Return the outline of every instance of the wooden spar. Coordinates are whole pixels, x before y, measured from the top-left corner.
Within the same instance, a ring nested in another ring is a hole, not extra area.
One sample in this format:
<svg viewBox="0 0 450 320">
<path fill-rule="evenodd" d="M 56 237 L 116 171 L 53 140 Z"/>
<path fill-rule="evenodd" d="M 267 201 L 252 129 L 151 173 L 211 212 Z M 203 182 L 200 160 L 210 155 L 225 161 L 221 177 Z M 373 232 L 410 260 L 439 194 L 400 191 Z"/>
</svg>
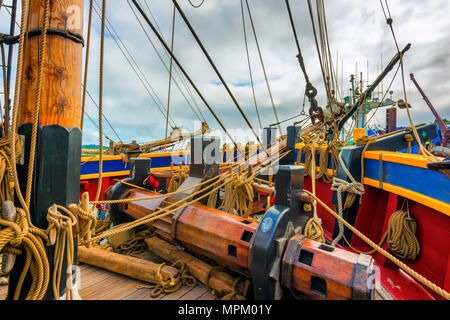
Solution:
<svg viewBox="0 0 450 320">
<path fill-rule="evenodd" d="M 91 265 L 117 273 L 139 280 L 156 284 L 158 283 L 157 272 L 160 265 L 150 261 L 120 254 L 97 248 L 87 248 L 79 245 L 78 250 L 78 261 Z M 161 274 L 164 279 L 177 276 L 179 270 L 173 267 L 165 265 L 161 267 Z"/>
<path fill-rule="evenodd" d="M 41 103 L 39 118 L 39 126 L 57 124 L 68 128 L 73 127 L 80 127 L 82 58 L 83 45 L 73 40 L 48 31 L 47 38 L 47 54 L 44 60 Z M 40 32 L 36 35 L 32 35 L 27 39 L 24 54 L 24 68 L 21 92 L 21 100 L 19 111 L 18 125 L 33 122 L 33 112 L 36 88 L 39 51 Z M 83 35 L 83 0 L 50 1 L 50 10 L 49 29 L 65 31 L 71 31 L 79 35 Z M 30 5 L 30 21 L 27 32 L 41 28 L 44 9 L 42 0 L 31 0 Z"/>
<path fill-rule="evenodd" d="M 206 133 L 210 130 L 208 129 L 203 129 L 203 128 L 191 133 L 182 133 L 180 130 L 180 134 L 176 136 L 172 137 L 168 137 L 167 140 L 165 139 L 158 140 L 141 145 L 140 148 L 142 150 L 153 148 L 160 146 L 163 146 L 167 141 L 167 144 L 175 143 L 189 138 L 201 135 Z"/>
<path fill-rule="evenodd" d="M 163 240 L 157 237 L 153 237 L 145 239 L 148 249 L 168 261 L 174 263 L 177 261 L 182 261 L 185 265 L 189 273 L 206 286 L 209 287 L 218 292 L 228 293 L 233 291 L 233 286 L 236 280 L 235 278 L 226 273 L 219 270 L 214 271 L 212 266 L 189 254 L 183 251 Z M 246 295 L 244 281 L 239 281 L 237 284 L 235 289 L 237 293 L 243 296 Z"/>
</svg>

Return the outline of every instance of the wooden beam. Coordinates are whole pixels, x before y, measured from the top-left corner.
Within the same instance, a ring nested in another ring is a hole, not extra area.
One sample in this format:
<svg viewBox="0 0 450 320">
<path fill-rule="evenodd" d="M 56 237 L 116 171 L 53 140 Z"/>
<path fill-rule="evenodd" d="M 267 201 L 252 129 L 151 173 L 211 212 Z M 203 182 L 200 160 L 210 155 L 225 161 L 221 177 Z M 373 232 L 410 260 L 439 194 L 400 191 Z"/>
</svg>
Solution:
<svg viewBox="0 0 450 320">
<path fill-rule="evenodd" d="M 160 265 L 150 261 L 120 254 L 97 248 L 88 248 L 80 246 L 78 248 L 78 261 L 130 277 L 139 280 L 152 283 L 157 284 L 157 271 Z M 167 266 L 163 266 L 161 269 L 161 275 L 166 279 L 169 277 L 174 277 L 178 274 L 179 270 L 173 267 Z"/>
<path fill-rule="evenodd" d="M 166 260 L 173 263 L 177 261 L 182 261 L 185 265 L 188 272 L 204 285 L 222 294 L 226 294 L 233 291 L 233 286 L 236 280 L 237 279 L 224 272 L 219 270 L 213 270 L 214 267 L 187 253 L 183 251 L 163 240 L 157 237 L 153 237 L 145 239 L 148 249 Z M 246 294 L 244 281 L 239 281 L 235 288 L 238 293 L 243 296 Z"/>
</svg>

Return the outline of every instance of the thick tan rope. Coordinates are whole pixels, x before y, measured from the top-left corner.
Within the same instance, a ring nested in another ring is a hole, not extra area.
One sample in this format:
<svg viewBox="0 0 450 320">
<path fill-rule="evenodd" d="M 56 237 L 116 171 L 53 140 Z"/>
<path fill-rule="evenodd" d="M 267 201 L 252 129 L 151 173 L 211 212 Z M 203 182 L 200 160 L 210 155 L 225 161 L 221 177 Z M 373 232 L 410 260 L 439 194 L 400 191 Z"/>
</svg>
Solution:
<svg viewBox="0 0 450 320">
<path fill-rule="evenodd" d="M 253 201 L 254 193 L 252 185 L 253 181 L 253 178 L 248 178 L 241 172 L 231 178 L 229 183 L 225 187 L 225 192 L 223 201 L 222 205 L 224 211 L 235 215 L 235 207 L 239 216 L 246 217 L 250 216 L 253 206 Z"/>
<path fill-rule="evenodd" d="M 57 230 L 55 249 L 55 254 L 53 278 L 52 279 L 53 293 L 56 300 L 60 300 L 60 284 L 62 273 L 63 260 L 66 253 L 67 269 L 66 271 L 67 279 L 66 283 L 70 283 L 69 287 L 66 284 L 66 300 L 73 300 L 72 281 L 72 268 L 74 256 L 73 228 L 77 223 L 77 217 L 68 210 L 61 206 L 54 205 L 48 210 L 47 219 L 49 225 L 48 230 L 55 229 Z M 67 216 L 60 213 L 57 209 L 61 210 L 67 214 Z"/>
<path fill-rule="evenodd" d="M 18 214 L 15 222 L 6 221 L 0 218 L 0 226 L 6 227 L 0 233 L 0 253 L 6 248 L 24 249 L 26 253 L 26 262 L 18 281 L 13 297 L 14 301 L 18 299 L 20 295 L 23 283 L 28 272 L 31 272 L 32 284 L 25 298 L 27 300 L 42 299 L 47 289 L 49 278 L 49 266 L 42 239 L 46 239 L 47 235 L 40 230 L 29 226 L 27 221 L 26 212 L 22 209 L 16 208 Z M 13 208 L 12 202 L 10 203 Z"/>
<path fill-rule="evenodd" d="M 36 90 L 33 114 L 33 119 L 29 160 L 27 181 L 26 190 L 26 207 L 30 207 L 33 179 L 35 159 L 37 136 L 37 129 L 39 125 L 39 114 L 41 103 L 42 85 L 43 81 L 44 61 L 46 55 L 47 43 L 47 31 L 49 22 L 50 10 L 50 0 L 44 0 L 44 10 L 42 26 L 42 33 L 40 38 L 39 51 L 38 67 L 36 85 Z"/>
<path fill-rule="evenodd" d="M 17 152 L 16 148 L 17 134 L 17 123 L 20 94 L 20 90 L 22 81 L 23 73 L 24 48 L 26 39 L 25 34 L 27 29 L 28 19 L 27 21 L 28 1 L 22 0 L 21 25 L 19 41 L 15 87 L 14 88 L 14 99 L 12 117 L 12 123 L 9 137 L 10 139 L 10 148 L 11 164 L 17 163 Z M 12 165 L 12 176 L 17 197 L 20 203 L 27 214 L 28 224 L 32 225 L 28 207 L 20 189 L 18 178 L 17 169 L 15 165 Z"/>
<path fill-rule="evenodd" d="M 183 170 L 177 172 L 172 176 L 170 181 L 169 183 L 168 192 L 171 193 L 175 193 L 176 191 L 183 183 L 187 178 L 188 176 L 188 171 Z"/>
<path fill-rule="evenodd" d="M 325 239 L 323 229 L 317 218 L 311 218 L 313 219 L 309 219 L 305 226 L 303 234 L 304 235 L 308 238 L 322 243 L 325 243 Z"/>
</svg>

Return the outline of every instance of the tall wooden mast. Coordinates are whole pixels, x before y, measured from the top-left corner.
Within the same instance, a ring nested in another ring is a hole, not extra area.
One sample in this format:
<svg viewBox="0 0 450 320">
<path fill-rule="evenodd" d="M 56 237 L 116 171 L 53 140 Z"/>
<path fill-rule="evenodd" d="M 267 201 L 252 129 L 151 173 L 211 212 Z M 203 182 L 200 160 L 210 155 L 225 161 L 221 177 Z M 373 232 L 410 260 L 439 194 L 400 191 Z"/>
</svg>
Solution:
<svg viewBox="0 0 450 320">
<path fill-rule="evenodd" d="M 37 92 L 40 40 L 42 35 L 44 10 L 46 1 L 40 0 L 29 0 L 27 36 L 24 52 L 23 76 L 20 90 L 21 94 L 18 117 L 19 134 L 25 137 L 25 162 L 17 167 L 19 182 L 22 192 L 25 193 L 28 177 L 30 160 L 34 159 L 31 165 L 33 171 L 30 204 L 31 223 L 40 228 L 45 229 L 49 226 L 46 218 L 48 210 L 53 204 L 64 206 L 79 202 L 79 189 L 81 146 L 80 115 L 83 36 L 83 0 L 50 0 L 46 47 L 43 63 L 37 133 L 35 158 L 30 158 L 30 147 L 32 143 L 33 117 Z M 10 274 L 9 299 L 14 292 L 26 259 L 22 254 L 17 260 L 14 268 Z M 50 266 L 50 273 L 53 274 L 55 253 L 55 246 L 47 246 L 46 251 Z M 64 295 L 66 283 L 66 257 L 64 257 L 63 270 L 59 295 Z M 27 276 L 19 298 L 23 299 L 31 284 L 31 277 Z M 44 299 L 54 299 L 51 279 Z M 76 263 L 76 253 L 74 253 L 74 263 Z"/>
<path fill-rule="evenodd" d="M 50 15 L 47 40 L 47 54 L 44 60 L 41 103 L 39 118 L 39 125 L 43 126 L 56 124 L 67 127 L 80 127 L 82 59 L 83 41 L 82 35 L 83 31 L 83 0 L 59 0 L 50 2 Z M 24 72 L 21 89 L 22 94 L 19 112 L 18 124 L 32 123 L 38 67 L 40 32 L 42 24 L 44 9 L 44 1 L 32 0 L 30 4 L 30 17 L 28 31 L 31 35 L 26 43 L 24 62 Z"/>
</svg>

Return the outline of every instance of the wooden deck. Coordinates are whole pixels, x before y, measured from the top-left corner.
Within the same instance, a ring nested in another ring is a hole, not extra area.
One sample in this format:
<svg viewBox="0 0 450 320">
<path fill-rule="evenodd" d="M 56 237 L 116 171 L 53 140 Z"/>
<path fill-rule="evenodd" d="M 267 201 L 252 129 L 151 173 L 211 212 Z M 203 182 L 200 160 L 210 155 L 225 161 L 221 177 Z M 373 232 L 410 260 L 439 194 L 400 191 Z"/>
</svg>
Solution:
<svg viewBox="0 0 450 320">
<path fill-rule="evenodd" d="M 199 284 L 195 287 L 189 287 L 183 286 L 178 291 L 168 294 L 162 294 L 155 299 L 150 296 L 151 289 L 148 288 L 138 289 L 138 285 L 152 285 L 141 281 L 137 280 L 83 263 L 78 264 L 80 273 L 79 282 L 80 280 L 79 295 L 82 300 L 214 300 L 215 298 L 205 286 Z M 156 263 L 160 263 L 164 262 L 161 258 L 146 250 L 141 256 L 141 258 L 152 261 Z M 0 300 L 5 300 L 7 293 L 7 285 L 0 285 Z M 381 300 L 385 299 L 377 292 L 375 296 L 375 300 Z"/>
<path fill-rule="evenodd" d="M 205 286 L 199 284 L 195 287 L 182 286 L 178 291 L 168 294 L 162 294 L 155 299 L 150 296 L 151 289 L 148 288 L 138 289 L 138 285 L 152 285 L 147 283 L 105 270 L 82 263 L 78 264 L 80 275 L 79 295 L 82 300 L 214 300 L 215 298 Z M 158 263 L 164 262 L 160 258 L 146 250 L 140 257 Z M 0 287 L 0 300 L 5 300 L 7 293 L 7 284 Z"/>
</svg>

